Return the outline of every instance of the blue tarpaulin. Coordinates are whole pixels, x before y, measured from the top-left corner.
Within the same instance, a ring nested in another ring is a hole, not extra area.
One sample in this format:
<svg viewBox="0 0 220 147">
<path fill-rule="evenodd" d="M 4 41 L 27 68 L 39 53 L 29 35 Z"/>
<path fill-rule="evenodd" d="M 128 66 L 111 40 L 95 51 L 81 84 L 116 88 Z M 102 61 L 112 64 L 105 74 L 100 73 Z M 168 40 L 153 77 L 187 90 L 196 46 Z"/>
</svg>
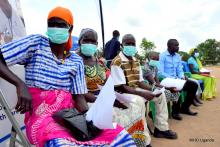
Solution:
<svg viewBox="0 0 220 147">
<path fill-rule="evenodd" d="M 78 37 L 74 36 L 72 36 L 73 47 L 72 45 L 71 51 L 74 51 L 79 47 L 78 42 Z"/>
</svg>

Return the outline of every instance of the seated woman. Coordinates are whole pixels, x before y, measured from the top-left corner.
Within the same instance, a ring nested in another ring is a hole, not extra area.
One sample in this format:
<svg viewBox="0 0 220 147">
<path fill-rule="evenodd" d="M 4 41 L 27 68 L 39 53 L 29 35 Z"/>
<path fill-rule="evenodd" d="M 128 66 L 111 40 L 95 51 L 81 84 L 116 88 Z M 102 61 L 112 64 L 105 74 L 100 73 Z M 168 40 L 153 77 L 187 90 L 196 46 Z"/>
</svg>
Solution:
<svg viewBox="0 0 220 147">
<path fill-rule="evenodd" d="M 73 26 L 73 18 L 71 13 L 67 8 L 57 7 L 50 12 L 48 18 L 48 25 L 47 32 L 48 38 L 41 35 L 31 35 L 19 40 L 0 46 L 0 75 L 6 80 L 16 86 L 17 89 L 18 101 L 16 109 L 22 113 L 26 112 L 25 117 L 26 133 L 30 142 L 38 147 L 49 146 L 59 147 L 63 146 L 114 146 L 119 145 L 123 146 L 130 145 L 135 145 L 130 135 L 122 128 L 118 126 L 116 129 L 112 129 L 102 130 L 101 134 L 92 140 L 83 142 L 79 141 L 72 137 L 71 132 L 66 128 L 58 124 L 52 117 L 57 112 L 63 109 L 74 108 L 81 112 L 87 111 L 88 107 L 83 94 L 87 93 L 84 71 L 84 65 L 82 59 L 77 54 L 69 52 L 72 44 L 71 37 L 71 33 Z M 6 64 L 9 66 L 16 64 L 20 64 L 25 65 L 25 83 L 21 80 L 9 70 Z"/>
<path fill-rule="evenodd" d="M 86 98 L 88 102 L 94 102 L 96 99 L 96 95 L 98 95 L 100 90 L 98 85 L 104 85 L 107 79 L 107 74 L 109 70 L 100 62 L 99 62 L 95 56 L 95 53 L 97 53 L 97 43 L 98 39 L 97 32 L 92 29 L 87 28 L 82 30 L 80 35 L 79 38 L 79 45 L 81 50 L 80 55 L 83 59 L 85 67 L 85 71 L 87 87 L 89 91 L 89 93 L 85 95 Z M 146 141 L 148 136 L 146 123 L 145 120 L 145 110 L 144 101 L 140 101 L 143 99 L 137 100 L 139 99 L 133 99 L 136 101 L 130 103 L 126 102 L 122 103 L 116 100 L 115 102 L 115 106 L 113 112 L 113 121 L 118 123 L 124 127 L 132 136 L 137 146 L 147 146 Z"/>
<path fill-rule="evenodd" d="M 191 56 L 188 60 L 188 64 L 189 64 L 192 75 L 192 78 L 199 80 L 203 80 L 204 86 L 204 90 L 202 94 L 202 99 L 205 100 L 209 99 L 209 100 L 215 97 L 216 97 L 217 92 L 216 85 L 216 78 L 210 76 L 210 72 L 201 72 L 202 66 L 202 65 L 198 57 L 199 57 L 199 53 L 198 50 L 193 48 L 193 49 L 190 50 L 190 54 Z"/>
</svg>

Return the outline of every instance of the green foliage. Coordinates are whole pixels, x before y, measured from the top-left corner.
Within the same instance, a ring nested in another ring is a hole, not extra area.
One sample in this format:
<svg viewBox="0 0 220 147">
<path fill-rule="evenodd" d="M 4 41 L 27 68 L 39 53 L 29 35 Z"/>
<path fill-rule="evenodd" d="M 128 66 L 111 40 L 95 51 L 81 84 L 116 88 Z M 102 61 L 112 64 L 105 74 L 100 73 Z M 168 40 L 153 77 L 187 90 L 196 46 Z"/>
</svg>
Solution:
<svg viewBox="0 0 220 147">
<path fill-rule="evenodd" d="M 153 51 L 156 47 L 154 43 L 155 42 L 150 41 L 145 38 L 143 38 L 141 43 L 140 46 L 141 50 L 140 51 L 136 56 L 136 58 L 140 60 L 141 62 L 147 58 L 149 53 L 149 52 Z"/>
<path fill-rule="evenodd" d="M 187 60 L 188 60 L 190 56 L 187 52 L 181 51 L 178 52 L 182 58 L 182 60 L 187 62 Z"/>
<path fill-rule="evenodd" d="M 137 53 L 135 56 L 135 57 L 141 64 L 145 61 L 146 57 L 142 56 L 141 55 Z"/>
<path fill-rule="evenodd" d="M 211 64 L 216 65 L 218 63 L 220 63 L 220 42 L 219 42 L 214 39 L 207 39 L 205 42 L 201 43 L 197 46 L 197 48 L 199 51 L 202 63 L 205 65 L 207 64 Z"/>
<path fill-rule="evenodd" d="M 220 42 L 214 39 L 207 39 L 206 41 L 201 43 L 196 47 L 199 51 L 200 55 L 200 59 L 201 59 L 203 65 L 205 65 L 210 64 L 215 65 L 219 63 L 220 63 Z M 140 45 L 141 51 L 136 54 L 136 58 L 141 62 L 145 61 L 148 56 L 150 52 L 154 51 L 154 50 L 156 47 L 154 43 L 155 42 L 150 41 L 145 38 L 143 38 L 141 43 Z M 179 53 L 182 57 L 183 62 L 184 61 L 187 61 L 190 56 L 187 52 L 179 51 Z"/>
</svg>

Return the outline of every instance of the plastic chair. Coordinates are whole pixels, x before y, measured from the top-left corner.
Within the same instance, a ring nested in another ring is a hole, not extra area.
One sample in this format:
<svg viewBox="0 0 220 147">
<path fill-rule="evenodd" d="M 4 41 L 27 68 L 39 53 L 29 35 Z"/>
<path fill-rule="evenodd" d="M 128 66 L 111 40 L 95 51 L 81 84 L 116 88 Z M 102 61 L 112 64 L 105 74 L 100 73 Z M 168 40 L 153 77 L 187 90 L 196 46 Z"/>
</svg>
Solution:
<svg viewBox="0 0 220 147">
<path fill-rule="evenodd" d="M 181 61 L 182 63 L 184 74 L 187 78 L 192 78 L 192 77 L 188 63 L 184 61 Z M 197 80 L 200 84 L 200 86 L 203 92 L 204 88 L 204 84 L 202 80 Z"/>
<path fill-rule="evenodd" d="M 152 118 L 153 122 L 155 122 L 156 116 L 156 111 L 155 102 L 154 101 L 150 101 L 149 106 L 149 112 L 150 110 L 152 114 Z M 168 114 L 169 118 L 171 118 L 172 114 L 172 102 L 167 102 Z"/>
<path fill-rule="evenodd" d="M 148 111 L 151 111 L 152 115 L 152 119 L 154 123 L 155 122 L 156 112 L 155 102 L 151 101 L 150 100 L 149 107 L 150 110 Z M 168 103 L 167 101 L 168 114 L 169 118 L 173 118 L 171 117 L 172 115 L 172 103 L 170 100 Z M 185 101 L 184 100 L 186 95 L 186 93 L 182 91 L 180 96 L 181 100 L 181 103 Z M 159 81 L 162 81 L 164 78 L 165 77 L 159 76 L 158 77 Z"/>
<path fill-rule="evenodd" d="M 192 73 L 190 71 L 190 69 L 187 62 L 183 61 L 181 61 L 183 67 L 183 71 L 188 73 Z"/>
<path fill-rule="evenodd" d="M 0 79 L 0 103 L 4 108 L 4 110 L 8 118 L 12 125 L 10 141 L 10 147 L 14 147 L 15 146 L 15 142 L 17 142 L 21 145 L 25 147 L 31 147 L 31 145 L 26 137 L 20 128 L 19 124 L 15 118 L 12 114 L 11 111 L 15 106 L 17 102 L 17 99 L 16 90 L 14 86 L 2 79 Z M 10 68 L 17 76 L 23 80 L 24 80 L 24 67 L 19 65 L 17 65 Z M 20 139 L 19 141 L 16 137 L 17 134 Z"/>
</svg>

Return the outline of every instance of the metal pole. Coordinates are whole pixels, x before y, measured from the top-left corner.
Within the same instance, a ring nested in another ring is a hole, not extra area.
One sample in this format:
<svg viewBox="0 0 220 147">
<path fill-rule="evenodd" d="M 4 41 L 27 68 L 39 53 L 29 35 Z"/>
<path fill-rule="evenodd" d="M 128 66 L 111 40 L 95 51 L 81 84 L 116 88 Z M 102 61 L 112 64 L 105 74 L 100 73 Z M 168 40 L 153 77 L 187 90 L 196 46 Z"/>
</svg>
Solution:
<svg viewBox="0 0 220 147">
<path fill-rule="evenodd" d="M 5 108 L 4 110 L 13 127 L 17 133 L 19 137 L 20 138 L 22 143 L 23 143 L 24 147 L 31 147 L 30 143 L 29 142 L 26 137 L 20 129 L 20 127 L 18 123 L 11 113 L 11 111 L 5 99 L 4 100 L 4 96 L 0 88 L 0 104 Z"/>
<path fill-rule="evenodd" d="M 104 32 L 104 26 L 103 17 L 102 8 L 102 4 L 101 0 L 99 0 L 100 11 L 101 23 L 102 35 L 103 49 L 104 50 L 105 43 Z"/>
</svg>

